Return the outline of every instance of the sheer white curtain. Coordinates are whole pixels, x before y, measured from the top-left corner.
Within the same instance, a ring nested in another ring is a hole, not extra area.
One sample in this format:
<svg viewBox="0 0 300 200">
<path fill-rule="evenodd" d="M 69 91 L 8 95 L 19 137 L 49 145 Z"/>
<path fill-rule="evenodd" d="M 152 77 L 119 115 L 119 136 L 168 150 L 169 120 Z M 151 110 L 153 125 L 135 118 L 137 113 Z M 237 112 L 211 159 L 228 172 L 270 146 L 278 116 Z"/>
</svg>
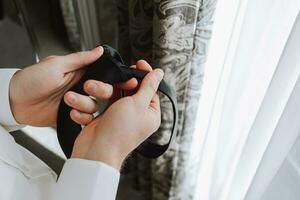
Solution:
<svg viewBox="0 0 300 200">
<path fill-rule="evenodd" d="M 202 95 L 199 104 L 196 132 L 193 145 L 194 159 L 200 159 L 201 163 L 196 194 L 197 200 L 226 200 L 261 199 L 265 191 L 300 133 L 300 115 L 290 114 L 291 110 L 299 110 L 300 104 L 295 101 L 297 90 L 297 82 L 300 72 L 300 19 L 296 21 L 299 10 L 300 0 L 219 0 L 216 10 L 214 28 L 206 69 Z M 298 123 L 289 118 L 298 119 Z"/>
</svg>

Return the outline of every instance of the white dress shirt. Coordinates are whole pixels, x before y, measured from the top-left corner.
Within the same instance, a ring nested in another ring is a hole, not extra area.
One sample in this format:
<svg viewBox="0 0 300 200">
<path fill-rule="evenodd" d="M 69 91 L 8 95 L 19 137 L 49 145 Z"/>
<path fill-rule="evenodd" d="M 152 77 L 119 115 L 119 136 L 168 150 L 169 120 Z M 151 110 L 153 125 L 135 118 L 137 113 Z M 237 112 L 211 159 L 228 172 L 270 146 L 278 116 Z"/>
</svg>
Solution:
<svg viewBox="0 0 300 200">
<path fill-rule="evenodd" d="M 56 174 L 49 167 L 33 154 L 26 149 L 16 143 L 13 138 L 9 133 L 9 131 L 15 130 L 21 127 L 15 120 L 11 112 L 9 102 L 9 83 L 11 78 L 17 69 L 0 69 L 0 200 L 7 200 L 66 200 L 111 200 L 115 199 L 120 175 L 117 170 L 101 162 L 79 159 L 67 159 L 58 180 Z"/>
</svg>

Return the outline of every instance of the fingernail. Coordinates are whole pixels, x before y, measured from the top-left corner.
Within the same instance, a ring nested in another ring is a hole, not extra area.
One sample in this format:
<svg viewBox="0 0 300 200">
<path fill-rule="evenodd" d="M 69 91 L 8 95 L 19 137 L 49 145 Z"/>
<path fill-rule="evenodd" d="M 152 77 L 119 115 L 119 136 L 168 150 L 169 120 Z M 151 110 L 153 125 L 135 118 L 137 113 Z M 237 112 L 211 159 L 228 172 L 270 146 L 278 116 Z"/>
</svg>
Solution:
<svg viewBox="0 0 300 200">
<path fill-rule="evenodd" d="M 161 69 L 156 69 L 155 72 L 156 77 L 159 82 L 163 79 L 164 73 Z"/>
<path fill-rule="evenodd" d="M 94 83 L 90 83 L 88 86 L 88 90 L 91 94 L 92 93 L 96 90 L 96 84 Z"/>
<path fill-rule="evenodd" d="M 73 94 L 69 94 L 69 99 L 70 103 L 74 103 L 76 100 L 76 96 Z"/>
<path fill-rule="evenodd" d="M 76 115 L 79 116 L 81 115 L 81 112 L 77 111 L 76 110 Z"/>
<path fill-rule="evenodd" d="M 95 48 L 91 50 L 94 51 L 98 51 L 102 52 L 103 51 L 103 47 L 102 46 L 98 46 Z"/>
</svg>

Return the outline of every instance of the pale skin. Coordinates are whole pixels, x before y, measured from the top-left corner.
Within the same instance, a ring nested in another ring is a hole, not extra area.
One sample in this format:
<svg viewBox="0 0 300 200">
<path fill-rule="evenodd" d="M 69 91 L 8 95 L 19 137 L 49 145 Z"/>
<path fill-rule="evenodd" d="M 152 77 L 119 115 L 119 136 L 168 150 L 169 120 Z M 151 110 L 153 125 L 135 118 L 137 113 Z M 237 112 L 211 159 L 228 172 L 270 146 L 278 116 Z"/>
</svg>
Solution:
<svg viewBox="0 0 300 200">
<path fill-rule="evenodd" d="M 105 163 L 119 170 L 124 160 L 128 155 L 133 150 L 154 132 L 158 129 L 161 121 L 161 117 L 159 99 L 157 92 L 158 86 L 163 77 L 163 71 L 159 69 L 152 70 L 151 66 L 145 61 L 141 60 L 131 67 L 143 70 L 150 71 L 139 85 L 137 80 L 133 78 L 124 83 L 113 86 L 96 80 L 89 80 L 84 83 L 84 90 L 90 96 L 85 96 L 68 90 L 81 78 L 86 66 L 98 59 L 103 53 L 103 47 L 98 47 L 90 51 L 80 52 L 71 54 L 64 56 L 50 56 L 38 63 L 17 72 L 11 79 L 9 92 L 11 109 L 16 121 L 21 124 L 36 126 L 53 126 L 56 122 L 57 112 L 60 100 L 63 98 L 66 103 L 73 108 L 70 113 L 71 118 L 77 123 L 85 126 L 77 138 L 73 147 L 72 158 L 77 158 L 100 161 Z M 93 113 L 97 111 L 97 103 L 89 97 L 93 96 L 101 100 L 109 99 L 109 104 L 104 113 L 94 119 Z M 120 98 L 120 90 L 124 90 L 128 94 L 126 97 Z"/>
</svg>

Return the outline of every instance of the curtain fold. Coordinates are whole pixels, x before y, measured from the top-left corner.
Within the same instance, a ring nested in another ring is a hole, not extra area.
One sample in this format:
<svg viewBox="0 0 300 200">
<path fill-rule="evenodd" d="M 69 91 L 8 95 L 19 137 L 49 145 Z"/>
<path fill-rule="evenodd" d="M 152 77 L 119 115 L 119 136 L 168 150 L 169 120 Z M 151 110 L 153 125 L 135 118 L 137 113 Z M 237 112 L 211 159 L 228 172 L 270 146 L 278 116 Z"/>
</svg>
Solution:
<svg viewBox="0 0 300 200">
<path fill-rule="evenodd" d="M 284 114 L 284 110 L 293 110 L 296 114 L 298 109 L 296 104 L 286 106 L 299 75 L 299 61 L 297 39 L 288 42 L 289 38 L 294 37 L 291 31 L 299 11 L 296 1 L 285 2 L 278 0 L 254 0 L 250 1 L 244 0 L 225 0 L 218 3 L 211 52 L 208 59 L 205 79 L 210 79 L 203 87 L 203 96 L 213 96 L 211 106 L 211 115 L 202 116 L 201 122 L 207 121 L 207 127 L 201 127 L 197 130 L 203 133 L 204 142 L 201 161 L 201 167 L 198 183 L 197 200 L 233 200 L 250 199 L 257 200 L 262 199 L 264 193 L 299 133 L 299 125 L 292 119 L 298 119 L 295 114 Z M 198 107 L 203 109 L 209 104 L 203 101 Z"/>
<path fill-rule="evenodd" d="M 166 154 L 159 158 L 154 160 L 148 160 L 138 155 L 134 155 L 130 161 L 130 169 L 128 173 L 133 178 L 135 189 L 139 191 L 143 194 L 143 199 L 193 199 L 196 179 L 196 174 L 199 164 L 192 161 L 190 156 L 191 152 L 190 145 L 193 138 L 198 99 L 200 97 L 203 74 L 203 70 L 210 36 L 214 10 L 216 1 L 200 1 L 194 0 L 186 1 L 182 0 L 164 1 L 143 1 L 133 0 L 131 1 L 118 1 L 121 10 L 119 46 L 122 55 L 130 56 L 126 59 L 133 63 L 142 58 L 148 60 L 155 67 L 161 67 L 165 72 L 165 79 L 176 88 L 179 108 L 179 122 L 175 145 L 170 148 Z M 172 121 L 172 113 L 170 107 L 165 99 L 161 96 L 162 116 L 163 122 L 158 134 L 155 138 L 158 142 L 166 141 L 170 133 L 170 129 Z M 128 40 L 122 38 L 129 38 L 130 44 L 128 46 Z"/>
<path fill-rule="evenodd" d="M 165 72 L 165 80 L 176 89 L 179 112 L 178 129 L 174 144 L 164 155 L 154 160 L 146 159 L 134 153 L 129 158 L 124 165 L 118 199 L 125 199 L 133 196 L 125 193 L 136 191 L 140 199 L 167 200 L 186 200 L 193 199 L 199 162 L 194 162 L 191 156 L 191 143 L 193 139 L 196 114 L 198 103 L 200 96 L 205 62 L 212 29 L 213 15 L 217 0 L 117 0 L 113 1 L 103 0 L 96 0 L 99 19 L 100 34 L 109 35 L 118 38 L 118 49 L 127 64 L 133 64 L 140 59 L 145 59 L 154 67 L 161 67 Z M 162 124 L 158 132 L 152 138 L 158 142 L 164 142 L 169 138 L 173 119 L 171 106 L 165 97 L 161 95 L 162 119 Z M 103 3 L 113 5 L 118 15 L 118 23 L 113 24 L 117 26 L 118 34 L 105 29 L 110 22 L 109 18 L 103 19 L 102 15 L 107 15 L 114 9 L 103 9 Z M 103 43 L 110 41 L 100 36 Z"/>
</svg>

